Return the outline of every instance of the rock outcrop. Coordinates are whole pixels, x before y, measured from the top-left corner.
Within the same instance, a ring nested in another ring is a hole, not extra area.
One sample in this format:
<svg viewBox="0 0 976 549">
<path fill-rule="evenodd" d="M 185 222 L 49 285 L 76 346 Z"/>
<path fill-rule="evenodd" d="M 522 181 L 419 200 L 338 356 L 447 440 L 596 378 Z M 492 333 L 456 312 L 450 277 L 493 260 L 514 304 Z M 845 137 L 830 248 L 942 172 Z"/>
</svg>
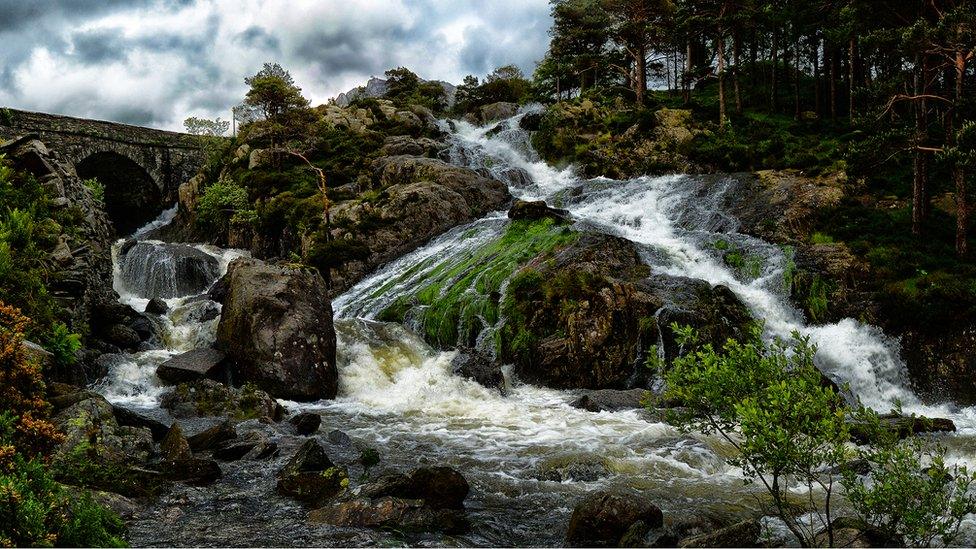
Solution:
<svg viewBox="0 0 976 549">
<path fill-rule="evenodd" d="M 217 332 L 217 348 L 225 353 L 236 382 L 251 382 L 275 397 L 306 401 L 334 397 L 337 391 L 336 338 L 332 322 L 332 308 L 325 282 L 317 272 L 269 264 L 254 260 L 237 259 L 229 266 L 227 276 L 227 291 Z"/>
<path fill-rule="evenodd" d="M 705 341 L 722 343 L 729 337 L 741 336 L 752 319 L 744 305 L 726 288 L 698 280 L 662 275 L 649 276 L 648 268 L 641 260 L 633 244 L 620 238 L 585 232 L 579 240 L 549 256 L 540 257 L 523 267 L 514 277 L 502 302 L 502 317 L 506 319 L 500 334 L 501 360 L 514 363 L 517 375 L 523 380 L 558 388 L 616 389 L 644 386 L 648 371 L 643 365 L 643 354 L 649 346 L 663 339 L 666 358 L 672 358 L 679 352 L 668 324 L 673 321 L 698 328 Z"/>
<path fill-rule="evenodd" d="M 433 158 L 402 155 L 378 158 L 373 165 L 373 188 L 380 192 L 374 200 L 342 202 L 333 209 L 333 240 L 331 246 L 335 251 L 356 246 L 363 252 L 332 274 L 333 291 L 339 293 L 348 288 L 367 273 L 379 266 L 413 250 L 452 227 L 472 220 L 504 206 L 511 198 L 504 183 L 483 176 L 471 170 L 454 166 Z"/>
</svg>

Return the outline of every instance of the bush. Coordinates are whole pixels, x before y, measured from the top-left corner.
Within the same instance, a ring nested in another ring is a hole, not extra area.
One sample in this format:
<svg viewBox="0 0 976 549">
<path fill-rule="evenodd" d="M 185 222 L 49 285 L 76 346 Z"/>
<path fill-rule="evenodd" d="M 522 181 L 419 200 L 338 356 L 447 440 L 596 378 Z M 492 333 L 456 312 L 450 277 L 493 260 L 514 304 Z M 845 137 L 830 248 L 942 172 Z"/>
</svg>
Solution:
<svg viewBox="0 0 976 549">
<path fill-rule="evenodd" d="M 232 223 L 246 223 L 254 218 L 254 211 L 251 207 L 246 189 L 235 182 L 227 180 L 220 180 L 207 187 L 197 204 L 197 216 L 196 221 L 203 229 L 223 233 L 227 231 Z"/>
</svg>

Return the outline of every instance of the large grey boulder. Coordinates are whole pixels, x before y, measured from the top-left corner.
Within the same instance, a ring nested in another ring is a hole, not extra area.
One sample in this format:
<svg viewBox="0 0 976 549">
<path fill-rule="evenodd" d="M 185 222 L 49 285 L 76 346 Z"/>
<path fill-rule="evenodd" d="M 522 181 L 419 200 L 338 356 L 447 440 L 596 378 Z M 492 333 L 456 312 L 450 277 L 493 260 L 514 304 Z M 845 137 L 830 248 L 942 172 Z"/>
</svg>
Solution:
<svg viewBox="0 0 976 549">
<path fill-rule="evenodd" d="M 223 352 L 213 349 L 204 348 L 193 350 L 177 355 L 158 366 L 156 372 L 157 376 L 164 381 L 174 384 L 196 381 L 205 378 L 218 379 L 220 375 L 225 356 Z"/>
<path fill-rule="evenodd" d="M 236 382 L 251 382 L 275 397 L 304 401 L 335 397 L 337 391 L 336 342 L 332 309 L 325 281 L 317 272 L 268 264 L 255 260 L 237 259 L 230 265 L 227 275 L 227 292 L 217 333 L 216 347 L 225 353 Z"/>
</svg>

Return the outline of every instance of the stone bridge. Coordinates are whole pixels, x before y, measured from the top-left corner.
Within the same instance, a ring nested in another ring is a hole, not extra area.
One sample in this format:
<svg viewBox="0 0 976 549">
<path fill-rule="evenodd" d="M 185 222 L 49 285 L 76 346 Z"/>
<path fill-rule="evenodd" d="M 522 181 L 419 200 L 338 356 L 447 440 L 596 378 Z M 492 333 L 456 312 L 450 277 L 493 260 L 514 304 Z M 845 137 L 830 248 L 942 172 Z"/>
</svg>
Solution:
<svg viewBox="0 0 976 549">
<path fill-rule="evenodd" d="M 196 136 L 117 123 L 10 109 L 0 109 L 0 141 L 35 134 L 63 162 L 73 165 L 82 179 L 96 178 L 104 185 L 106 209 L 119 234 L 127 234 L 156 217 L 168 206 L 176 202 L 179 185 L 193 176 L 204 165 L 205 157 Z"/>
</svg>

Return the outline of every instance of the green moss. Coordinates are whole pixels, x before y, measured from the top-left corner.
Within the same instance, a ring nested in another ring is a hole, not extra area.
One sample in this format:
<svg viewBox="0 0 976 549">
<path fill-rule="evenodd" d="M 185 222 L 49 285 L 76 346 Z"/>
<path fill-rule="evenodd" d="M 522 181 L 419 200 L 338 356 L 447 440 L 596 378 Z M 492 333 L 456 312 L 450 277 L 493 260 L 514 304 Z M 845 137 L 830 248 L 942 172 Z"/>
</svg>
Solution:
<svg viewBox="0 0 976 549">
<path fill-rule="evenodd" d="M 477 248 L 464 257 L 436 265 L 427 275 L 427 282 L 411 295 L 401 297 L 380 313 L 379 318 L 388 321 L 401 321 L 411 312 L 423 327 L 424 337 L 433 344 L 446 347 L 461 344 L 472 345 L 483 330 L 496 324 L 499 318 L 499 294 L 502 286 L 522 264 L 530 260 L 576 240 L 579 235 L 568 228 L 557 225 L 550 219 L 535 221 L 516 221 L 511 223 L 502 236 Z M 419 264 L 396 280 L 402 280 L 416 273 Z M 390 281 L 383 287 L 388 287 L 397 281 Z"/>
</svg>

